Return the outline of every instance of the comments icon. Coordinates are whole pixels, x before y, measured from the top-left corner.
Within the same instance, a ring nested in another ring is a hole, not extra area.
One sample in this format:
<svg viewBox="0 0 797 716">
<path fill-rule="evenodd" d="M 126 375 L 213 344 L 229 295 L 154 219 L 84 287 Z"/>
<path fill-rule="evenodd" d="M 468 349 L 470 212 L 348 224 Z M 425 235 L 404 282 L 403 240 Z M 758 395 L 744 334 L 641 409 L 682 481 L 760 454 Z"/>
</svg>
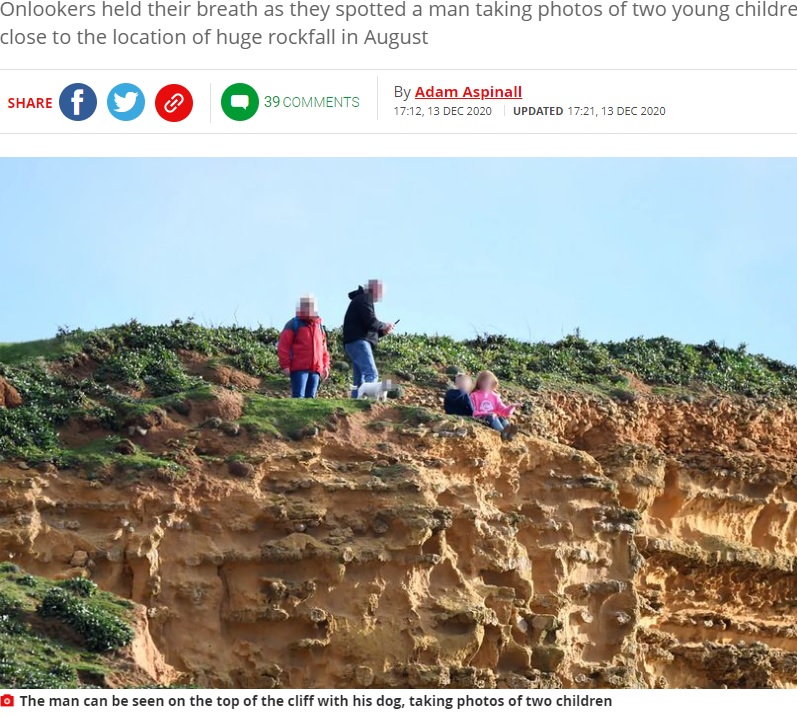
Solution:
<svg viewBox="0 0 797 716">
<path fill-rule="evenodd" d="M 248 109 L 250 103 L 248 95 L 232 95 L 230 100 L 230 104 L 232 108 Z"/>
<path fill-rule="evenodd" d="M 252 118 L 256 113 L 259 107 L 259 98 L 257 92 L 249 85 L 242 83 L 237 83 L 228 87 L 221 96 L 221 106 L 224 113 L 227 117 L 235 121 L 244 121 Z"/>
</svg>

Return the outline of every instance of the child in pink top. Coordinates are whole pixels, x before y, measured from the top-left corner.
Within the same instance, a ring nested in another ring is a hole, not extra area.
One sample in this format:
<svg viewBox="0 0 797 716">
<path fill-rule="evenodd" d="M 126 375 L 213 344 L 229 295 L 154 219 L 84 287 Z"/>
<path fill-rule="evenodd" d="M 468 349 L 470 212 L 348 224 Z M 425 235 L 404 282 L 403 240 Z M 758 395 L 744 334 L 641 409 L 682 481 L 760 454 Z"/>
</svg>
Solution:
<svg viewBox="0 0 797 716">
<path fill-rule="evenodd" d="M 477 377 L 475 389 L 470 396 L 473 407 L 473 417 L 481 420 L 502 434 L 502 438 L 511 439 L 516 433 L 518 429 L 510 424 L 509 419 L 520 405 L 515 404 L 505 405 L 497 391 L 499 383 L 497 377 L 490 371 L 482 371 Z"/>
</svg>

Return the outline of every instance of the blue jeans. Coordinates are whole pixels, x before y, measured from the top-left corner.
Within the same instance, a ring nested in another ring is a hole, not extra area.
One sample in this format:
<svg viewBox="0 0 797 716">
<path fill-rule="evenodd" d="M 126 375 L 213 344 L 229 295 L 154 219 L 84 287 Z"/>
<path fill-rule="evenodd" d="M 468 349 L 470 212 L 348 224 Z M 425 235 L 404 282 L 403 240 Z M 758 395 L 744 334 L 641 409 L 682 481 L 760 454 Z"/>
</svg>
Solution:
<svg viewBox="0 0 797 716">
<path fill-rule="evenodd" d="M 292 398 L 315 398 L 320 384 L 320 374 L 316 372 L 304 371 L 292 371 L 290 377 Z"/>
<path fill-rule="evenodd" d="M 359 386 L 366 382 L 374 382 L 378 380 L 378 370 L 375 363 L 372 347 L 370 343 L 364 339 L 345 344 L 344 348 L 347 354 L 352 361 L 353 365 L 353 382 L 352 397 L 356 399 Z"/>
<path fill-rule="evenodd" d="M 502 432 L 509 424 L 509 420 L 495 414 L 481 416 L 478 418 L 495 430 Z"/>
</svg>

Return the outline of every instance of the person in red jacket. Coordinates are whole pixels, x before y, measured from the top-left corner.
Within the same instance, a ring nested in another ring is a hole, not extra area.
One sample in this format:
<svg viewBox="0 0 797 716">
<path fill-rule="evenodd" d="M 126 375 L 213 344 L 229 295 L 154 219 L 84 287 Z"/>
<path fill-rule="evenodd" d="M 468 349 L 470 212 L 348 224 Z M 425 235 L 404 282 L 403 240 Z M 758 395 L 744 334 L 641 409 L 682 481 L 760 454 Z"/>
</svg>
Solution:
<svg viewBox="0 0 797 716">
<path fill-rule="evenodd" d="M 325 329 L 317 312 L 315 299 L 311 294 L 301 298 L 294 318 L 289 321 L 281 333 L 278 346 L 278 357 L 281 370 L 290 377 L 292 398 L 315 398 L 322 378 L 325 380 L 329 377 L 330 361 Z"/>
</svg>

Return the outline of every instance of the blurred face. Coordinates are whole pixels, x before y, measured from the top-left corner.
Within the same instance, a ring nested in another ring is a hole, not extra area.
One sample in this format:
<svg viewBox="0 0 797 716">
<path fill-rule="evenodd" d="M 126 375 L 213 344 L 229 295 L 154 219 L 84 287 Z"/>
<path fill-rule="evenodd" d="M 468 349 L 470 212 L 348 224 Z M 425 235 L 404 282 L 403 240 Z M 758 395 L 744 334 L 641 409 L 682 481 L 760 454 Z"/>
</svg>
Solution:
<svg viewBox="0 0 797 716">
<path fill-rule="evenodd" d="M 484 376 L 479 380 L 478 389 L 485 391 L 489 391 L 493 389 L 495 385 L 494 380 L 488 376 Z"/>
<path fill-rule="evenodd" d="M 300 300 L 298 310 L 299 315 L 309 317 L 317 317 L 316 304 L 314 299 L 310 297 L 305 297 Z"/>
<path fill-rule="evenodd" d="M 466 392 L 470 392 L 473 386 L 473 382 L 471 377 L 467 375 L 462 375 L 457 377 L 456 382 L 457 388 L 461 390 Z"/>
<path fill-rule="evenodd" d="M 383 285 L 381 281 L 375 280 L 370 280 L 368 284 L 369 290 L 372 296 L 374 302 L 380 301 L 383 295 Z"/>
</svg>

